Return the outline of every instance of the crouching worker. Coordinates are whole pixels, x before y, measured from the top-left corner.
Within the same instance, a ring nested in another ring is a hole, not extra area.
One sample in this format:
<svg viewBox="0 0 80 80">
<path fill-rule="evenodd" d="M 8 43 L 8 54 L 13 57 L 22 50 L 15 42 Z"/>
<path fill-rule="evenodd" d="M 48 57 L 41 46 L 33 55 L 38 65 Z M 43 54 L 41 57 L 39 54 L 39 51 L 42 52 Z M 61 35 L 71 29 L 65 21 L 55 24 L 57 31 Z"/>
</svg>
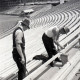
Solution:
<svg viewBox="0 0 80 80">
<path fill-rule="evenodd" d="M 63 49 L 64 49 L 64 46 L 61 46 L 59 43 L 58 38 L 59 40 L 59 35 L 62 34 L 67 34 L 69 31 L 70 30 L 66 27 L 60 28 L 60 29 L 56 26 L 52 27 L 49 28 L 49 29 L 45 31 L 42 37 L 42 40 L 46 50 L 48 54 L 48 59 L 52 58 L 52 56 L 57 54 L 58 51 L 57 50 L 54 44 L 56 44 L 58 48 Z M 60 62 L 62 61 L 58 58 L 57 58 L 54 60 Z M 52 63 L 51 61 L 50 66 L 53 67 L 53 62 Z"/>
<path fill-rule="evenodd" d="M 24 21 L 19 22 L 17 26 L 19 27 L 15 27 L 17 28 L 13 31 L 13 49 L 12 54 L 13 52 L 13 58 L 16 63 L 19 70 L 18 73 L 18 80 L 23 80 L 24 77 L 25 79 L 26 73 L 26 61 L 25 48 L 25 43 L 24 32 L 23 31 L 27 28 L 29 27 L 29 23 L 26 22 L 26 20 L 22 20 Z"/>
</svg>

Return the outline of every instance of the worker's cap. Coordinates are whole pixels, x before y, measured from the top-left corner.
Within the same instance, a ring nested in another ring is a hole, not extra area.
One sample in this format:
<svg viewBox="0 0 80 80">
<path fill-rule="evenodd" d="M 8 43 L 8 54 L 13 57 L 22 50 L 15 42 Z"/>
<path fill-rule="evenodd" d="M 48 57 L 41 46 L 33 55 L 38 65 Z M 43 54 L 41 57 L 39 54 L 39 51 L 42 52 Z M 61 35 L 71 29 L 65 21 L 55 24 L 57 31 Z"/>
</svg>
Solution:
<svg viewBox="0 0 80 80">
<path fill-rule="evenodd" d="M 64 28 L 60 28 L 62 29 L 60 30 L 62 34 L 66 34 L 71 30 L 67 27 L 62 27 Z"/>
<path fill-rule="evenodd" d="M 24 19 L 25 20 L 22 20 L 21 24 L 23 25 L 21 26 L 25 26 L 29 27 L 30 21 L 28 19 Z"/>
</svg>

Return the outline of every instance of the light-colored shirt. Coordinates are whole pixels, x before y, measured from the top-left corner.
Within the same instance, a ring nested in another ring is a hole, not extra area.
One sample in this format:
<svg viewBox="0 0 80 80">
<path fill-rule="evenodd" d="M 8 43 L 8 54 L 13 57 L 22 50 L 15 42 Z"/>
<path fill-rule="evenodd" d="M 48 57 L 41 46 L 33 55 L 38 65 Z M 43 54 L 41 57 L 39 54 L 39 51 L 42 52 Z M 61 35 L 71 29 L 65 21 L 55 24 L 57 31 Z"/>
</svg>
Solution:
<svg viewBox="0 0 80 80">
<path fill-rule="evenodd" d="M 54 40 L 57 40 L 59 36 L 59 28 L 58 30 L 57 26 L 53 26 L 55 27 L 51 27 L 47 30 L 45 32 L 46 35 Z"/>
<path fill-rule="evenodd" d="M 19 29 L 18 29 L 15 34 L 15 42 L 18 43 L 22 43 L 23 32 Z"/>
</svg>

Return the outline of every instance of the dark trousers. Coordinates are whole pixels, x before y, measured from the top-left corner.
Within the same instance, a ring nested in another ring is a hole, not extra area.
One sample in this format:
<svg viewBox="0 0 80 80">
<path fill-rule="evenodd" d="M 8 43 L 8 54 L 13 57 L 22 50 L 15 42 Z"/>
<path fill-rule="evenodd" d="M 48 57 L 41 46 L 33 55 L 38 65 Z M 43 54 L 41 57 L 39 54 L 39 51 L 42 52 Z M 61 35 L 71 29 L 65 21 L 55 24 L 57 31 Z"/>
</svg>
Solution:
<svg viewBox="0 0 80 80">
<path fill-rule="evenodd" d="M 16 49 L 14 49 L 13 52 L 13 58 L 16 63 L 19 70 L 18 73 L 18 80 L 23 80 L 21 79 L 25 78 L 26 74 L 26 57 L 25 60 L 25 64 L 23 64 L 21 63 L 21 59 Z"/>
<path fill-rule="evenodd" d="M 57 54 L 57 52 L 53 43 L 53 39 L 48 37 L 45 33 L 44 33 L 42 37 L 42 40 L 44 45 L 49 57 L 49 59 L 53 57 L 52 56 Z"/>
</svg>

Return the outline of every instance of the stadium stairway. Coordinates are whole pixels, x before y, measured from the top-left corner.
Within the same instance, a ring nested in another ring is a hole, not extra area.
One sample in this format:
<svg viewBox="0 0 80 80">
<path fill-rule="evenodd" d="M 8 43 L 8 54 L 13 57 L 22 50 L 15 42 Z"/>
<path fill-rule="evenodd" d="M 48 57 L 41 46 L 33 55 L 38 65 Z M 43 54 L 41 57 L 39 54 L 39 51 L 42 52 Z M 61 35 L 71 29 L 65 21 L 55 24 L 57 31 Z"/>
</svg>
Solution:
<svg viewBox="0 0 80 80">
<path fill-rule="evenodd" d="M 29 43 L 26 45 L 26 55 L 31 57 L 27 58 L 30 59 L 31 59 L 37 54 L 45 53 L 45 50 L 41 41 L 41 37 L 44 31 L 53 25 L 48 25 L 50 26 L 46 25 L 46 27 L 42 27 L 44 26 L 40 27 L 26 31 L 25 33 L 26 39 L 26 43 Z M 3 57 L 0 59 L 2 59 L 0 63 L 1 63 L 1 68 L 2 68 L 4 69 L 1 69 L 1 73 L 2 71 L 1 76 L 1 77 L 5 77 L 12 73 L 13 74 L 12 72 L 16 72 L 17 70 L 15 69 L 17 69 L 14 62 L 13 61 L 11 55 L 8 54 L 11 53 L 12 48 L 10 47 L 12 46 L 11 35 L 8 36 L 3 39 L 2 38 L 2 43 L 3 41 L 6 45 L 5 48 L 3 44 L 3 47 L 1 47 L 2 49 L 1 50 L 3 51 L 0 53 L 3 53 L 1 57 Z M 6 64 L 6 65 L 11 67 L 8 68 L 7 66 L 5 69 L 2 67 Z M 65 11 L 63 14 L 66 15 L 66 13 L 69 13 L 67 11 L 65 14 Z M 0 39 L 0 44 L 2 45 L 1 41 Z M 32 58 L 30 55 L 28 54 L 32 54 Z M 26 35 L 31 35 L 27 37 Z M 36 39 L 34 41 L 34 36 Z M 6 44 L 8 42 L 11 44 Z M 39 37 L 36 38 L 37 35 Z M 28 44 L 30 46 L 27 47 Z M 30 51 L 27 52 L 28 49 Z M 59 19 L 54 20 L 56 21 Z M 62 14 L 62 13 L 59 14 L 63 15 Z M 79 24 L 77 21 L 78 25 L 79 25 Z M 38 45 L 35 45 L 36 43 Z M 68 14 L 69 15 L 70 15 L 70 13 Z M 58 16 L 57 14 L 56 17 Z M 4 49 L 4 51 L 2 50 L 3 49 Z M 77 25 L 76 23 L 75 25 Z M 34 45 L 32 45 L 33 43 Z M 6 52 L 6 56 L 5 54 Z M 4 57 L 5 55 L 5 59 Z M 7 59 L 7 63 L 6 61 Z M 65 20 L 65 17 L 64 18 Z M 34 34 L 31 34 L 32 33 Z M 31 42 L 28 42 L 29 41 Z"/>
</svg>

